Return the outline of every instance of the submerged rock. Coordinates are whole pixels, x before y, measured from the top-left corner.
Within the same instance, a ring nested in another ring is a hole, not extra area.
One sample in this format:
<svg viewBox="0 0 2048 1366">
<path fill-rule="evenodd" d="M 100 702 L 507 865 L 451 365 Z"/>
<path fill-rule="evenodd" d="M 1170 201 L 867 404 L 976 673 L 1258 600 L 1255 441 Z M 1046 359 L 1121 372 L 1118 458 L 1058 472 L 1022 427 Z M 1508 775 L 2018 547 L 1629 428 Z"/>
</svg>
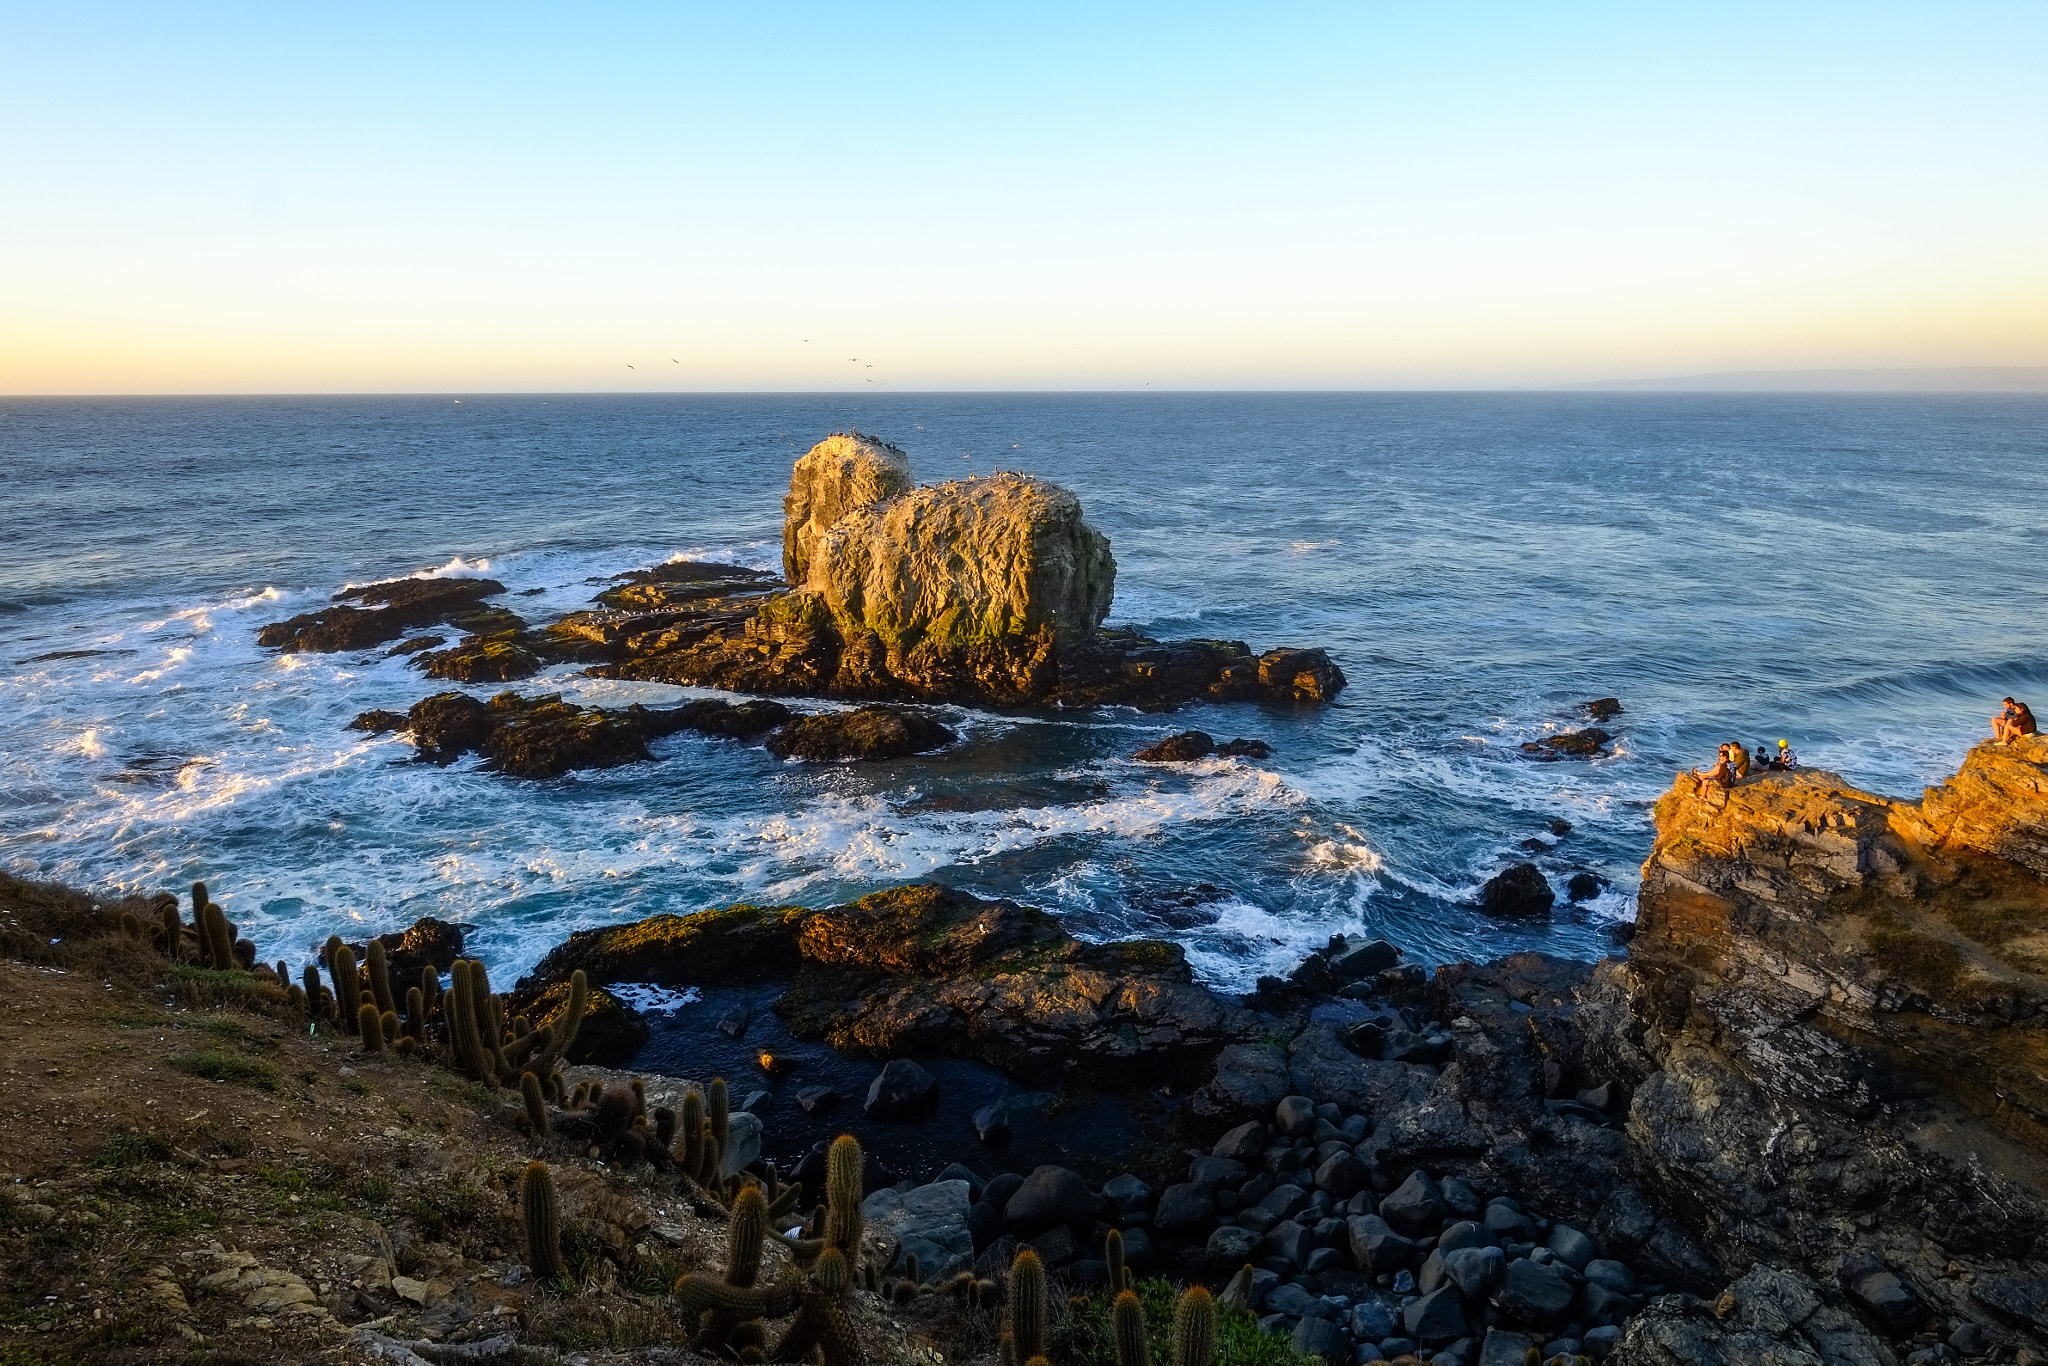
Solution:
<svg viewBox="0 0 2048 1366">
<path fill-rule="evenodd" d="M 1524 743 L 1519 747 L 1525 752 L 1544 759 L 1601 757 L 1607 753 L 1605 746 L 1614 738 L 1610 733 L 1597 727 L 1589 727 L 1579 730 L 1561 732 Z"/>
<path fill-rule="evenodd" d="M 1206 732 L 1188 731 L 1168 737 L 1136 752 L 1133 757 L 1140 762 L 1155 763 L 1189 762 L 1209 755 L 1215 751 L 1215 742 Z"/>
<path fill-rule="evenodd" d="M 736 705 L 719 700 L 702 700 L 671 709 L 651 709 L 635 705 L 622 709 L 602 709 L 564 702 L 558 694 L 527 698 L 512 692 L 501 693 L 486 703 L 463 693 L 446 691 L 421 700 L 402 717 L 386 712 L 364 713 L 351 723 L 352 729 L 410 729 L 420 760 L 446 765 L 469 751 L 484 754 L 488 767 L 509 777 L 539 779 L 556 777 L 573 770 L 611 767 L 651 759 L 646 742 L 687 729 L 730 738 L 751 738 L 789 721 L 793 713 L 777 702 L 762 700 Z"/>
</svg>

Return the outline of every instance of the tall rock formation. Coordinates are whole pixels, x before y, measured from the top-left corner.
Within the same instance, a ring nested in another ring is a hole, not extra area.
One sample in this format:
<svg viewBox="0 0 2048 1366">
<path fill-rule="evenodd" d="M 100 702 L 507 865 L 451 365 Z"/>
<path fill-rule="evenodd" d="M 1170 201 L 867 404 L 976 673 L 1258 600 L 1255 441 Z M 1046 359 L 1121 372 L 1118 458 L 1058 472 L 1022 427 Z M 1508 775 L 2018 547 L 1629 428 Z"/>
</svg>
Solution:
<svg viewBox="0 0 2048 1366">
<path fill-rule="evenodd" d="M 1243 641 L 1163 641 L 1101 629 L 1114 593 L 1115 567 L 1108 539 L 1086 521 L 1076 495 L 1048 481 L 1015 473 L 912 488 L 907 455 L 871 437 L 844 432 L 823 440 L 796 463 L 785 504 L 784 563 L 789 592 L 743 586 L 744 596 L 682 600 L 653 583 L 635 612 L 584 613 L 549 628 L 555 638 L 595 644 L 613 656 L 589 670 L 597 675 L 712 686 L 757 693 L 1014 705 L 1128 705 L 1163 711 L 1200 697 L 1218 701 L 1325 702 L 1346 685 L 1342 672 L 1321 650 L 1277 649 L 1255 657 Z"/>
<path fill-rule="evenodd" d="M 841 518 L 907 491 L 912 487 L 909 458 L 903 450 L 857 432 L 836 433 L 821 441 L 796 462 L 784 504 L 783 563 L 785 579 L 794 587 L 807 584 L 815 545 Z"/>
<path fill-rule="evenodd" d="M 1913 802 L 1872 795 L 1827 772 L 1768 773 L 1699 798 L 1685 774 L 1657 805 L 1657 842 L 1644 868 L 1638 928 L 1627 964 L 1606 964 L 1589 1013 L 1587 1065 L 1632 1086 L 1627 1132 L 1637 1173 L 1732 1271 L 1763 1260 L 1802 1268 L 1902 1344 L 1971 1319 L 2008 1343 L 2048 1349 L 2048 860 L 2048 736 L 2006 746 L 1978 745 L 1954 778 Z M 1640 1361 L 1693 1360 L 1672 1346 L 1689 1332 L 1679 1315 L 1641 1325 Z"/>
</svg>

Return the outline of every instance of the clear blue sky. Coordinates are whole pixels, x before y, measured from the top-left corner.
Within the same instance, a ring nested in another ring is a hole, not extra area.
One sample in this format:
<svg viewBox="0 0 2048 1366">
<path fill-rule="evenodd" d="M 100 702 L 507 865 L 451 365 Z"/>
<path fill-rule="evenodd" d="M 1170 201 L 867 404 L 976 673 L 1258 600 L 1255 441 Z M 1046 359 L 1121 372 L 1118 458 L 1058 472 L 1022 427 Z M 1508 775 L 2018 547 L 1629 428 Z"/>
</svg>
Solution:
<svg viewBox="0 0 2048 1366">
<path fill-rule="evenodd" d="M 6 5 L 0 32 L 0 392 L 738 388 L 1320 387 L 1525 384 L 1763 366 L 2048 364 L 2048 5 L 1617 6 L 918 6 L 271 6 Z"/>
</svg>

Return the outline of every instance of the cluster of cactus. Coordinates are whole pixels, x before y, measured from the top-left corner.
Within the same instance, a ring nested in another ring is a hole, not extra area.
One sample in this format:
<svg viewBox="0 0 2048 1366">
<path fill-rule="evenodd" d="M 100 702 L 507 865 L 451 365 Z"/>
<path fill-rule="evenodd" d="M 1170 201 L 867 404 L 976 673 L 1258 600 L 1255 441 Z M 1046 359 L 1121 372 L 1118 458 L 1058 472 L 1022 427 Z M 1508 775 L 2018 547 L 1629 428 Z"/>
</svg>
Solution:
<svg viewBox="0 0 2048 1366">
<path fill-rule="evenodd" d="M 149 922 L 130 911 L 122 911 L 119 922 L 122 933 L 180 962 L 193 962 L 208 969 L 251 971 L 268 977 L 273 971 L 268 965 L 257 967 L 255 944 L 238 936 L 238 928 L 210 898 L 204 881 L 192 885 L 193 921 L 188 927 L 180 917 L 176 897 L 168 892 L 157 899 L 157 917 Z"/>
<path fill-rule="evenodd" d="M 834 1142 L 827 1156 L 827 1199 L 798 1238 L 784 1237 L 771 1231 L 775 1203 L 793 1206 L 801 1185 L 786 1186 L 776 1202 L 756 1181 L 741 1186 L 731 1200 L 725 1270 L 719 1278 L 700 1272 L 685 1274 L 674 1291 L 682 1309 L 698 1316 L 693 1348 L 732 1356 L 742 1362 L 807 1360 L 817 1352 L 828 1366 L 857 1366 L 863 1359 L 847 1308 L 865 1224 L 861 1213 L 863 1157 L 857 1140 L 846 1134 Z M 758 1285 L 762 1248 L 772 1236 L 790 1252 L 791 1272 L 769 1286 Z M 794 1316 L 770 1353 L 764 1320 Z M 718 1144 L 706 1119 L 703 1142 Z M 692 1115 L 685 1113 L 685 1139 Z"/>
</svg>

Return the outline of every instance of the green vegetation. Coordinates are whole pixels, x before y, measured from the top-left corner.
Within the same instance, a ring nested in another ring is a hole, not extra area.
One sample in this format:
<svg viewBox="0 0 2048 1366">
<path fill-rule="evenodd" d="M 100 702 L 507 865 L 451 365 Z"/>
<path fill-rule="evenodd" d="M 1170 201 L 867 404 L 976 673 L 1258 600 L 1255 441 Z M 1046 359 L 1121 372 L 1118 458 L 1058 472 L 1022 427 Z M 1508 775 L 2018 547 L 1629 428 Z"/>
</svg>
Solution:
<svg viewBox="0 0 2048 1366">
<path fill-rule="evenodd" d="M 265 1062 L 212 1049 L 204 1049 L 180 1055 L 172 1061 L 179 1069 L 210 1080 L 250 1085 L 266 1091 L 276 1091 L 279 1080 L 276 1070 Z"/>
<path fill-rule="evenodd" d="M 1065 1366 L 1118 1366 L 1110 1296 L 1098 1295 L 1066 1302 L 1053 1327 L 1048 1358 Z M 1269 1336 L 1260 1331 L 1252 1314 L 1219 1308 L 1217 1315 L 1216 1366 L 1322 1366 L 1319 1359 L 1297 1353 L 1287 1338 Z M 1156 1277 L 1138 1282 L 1134 1288 L 1145 1314 L 1145 1324 L 1154 1366 L 1174 1366 L 1175 1314 L 1182 1288 L 1168 1279 Z"/>
</svg>

